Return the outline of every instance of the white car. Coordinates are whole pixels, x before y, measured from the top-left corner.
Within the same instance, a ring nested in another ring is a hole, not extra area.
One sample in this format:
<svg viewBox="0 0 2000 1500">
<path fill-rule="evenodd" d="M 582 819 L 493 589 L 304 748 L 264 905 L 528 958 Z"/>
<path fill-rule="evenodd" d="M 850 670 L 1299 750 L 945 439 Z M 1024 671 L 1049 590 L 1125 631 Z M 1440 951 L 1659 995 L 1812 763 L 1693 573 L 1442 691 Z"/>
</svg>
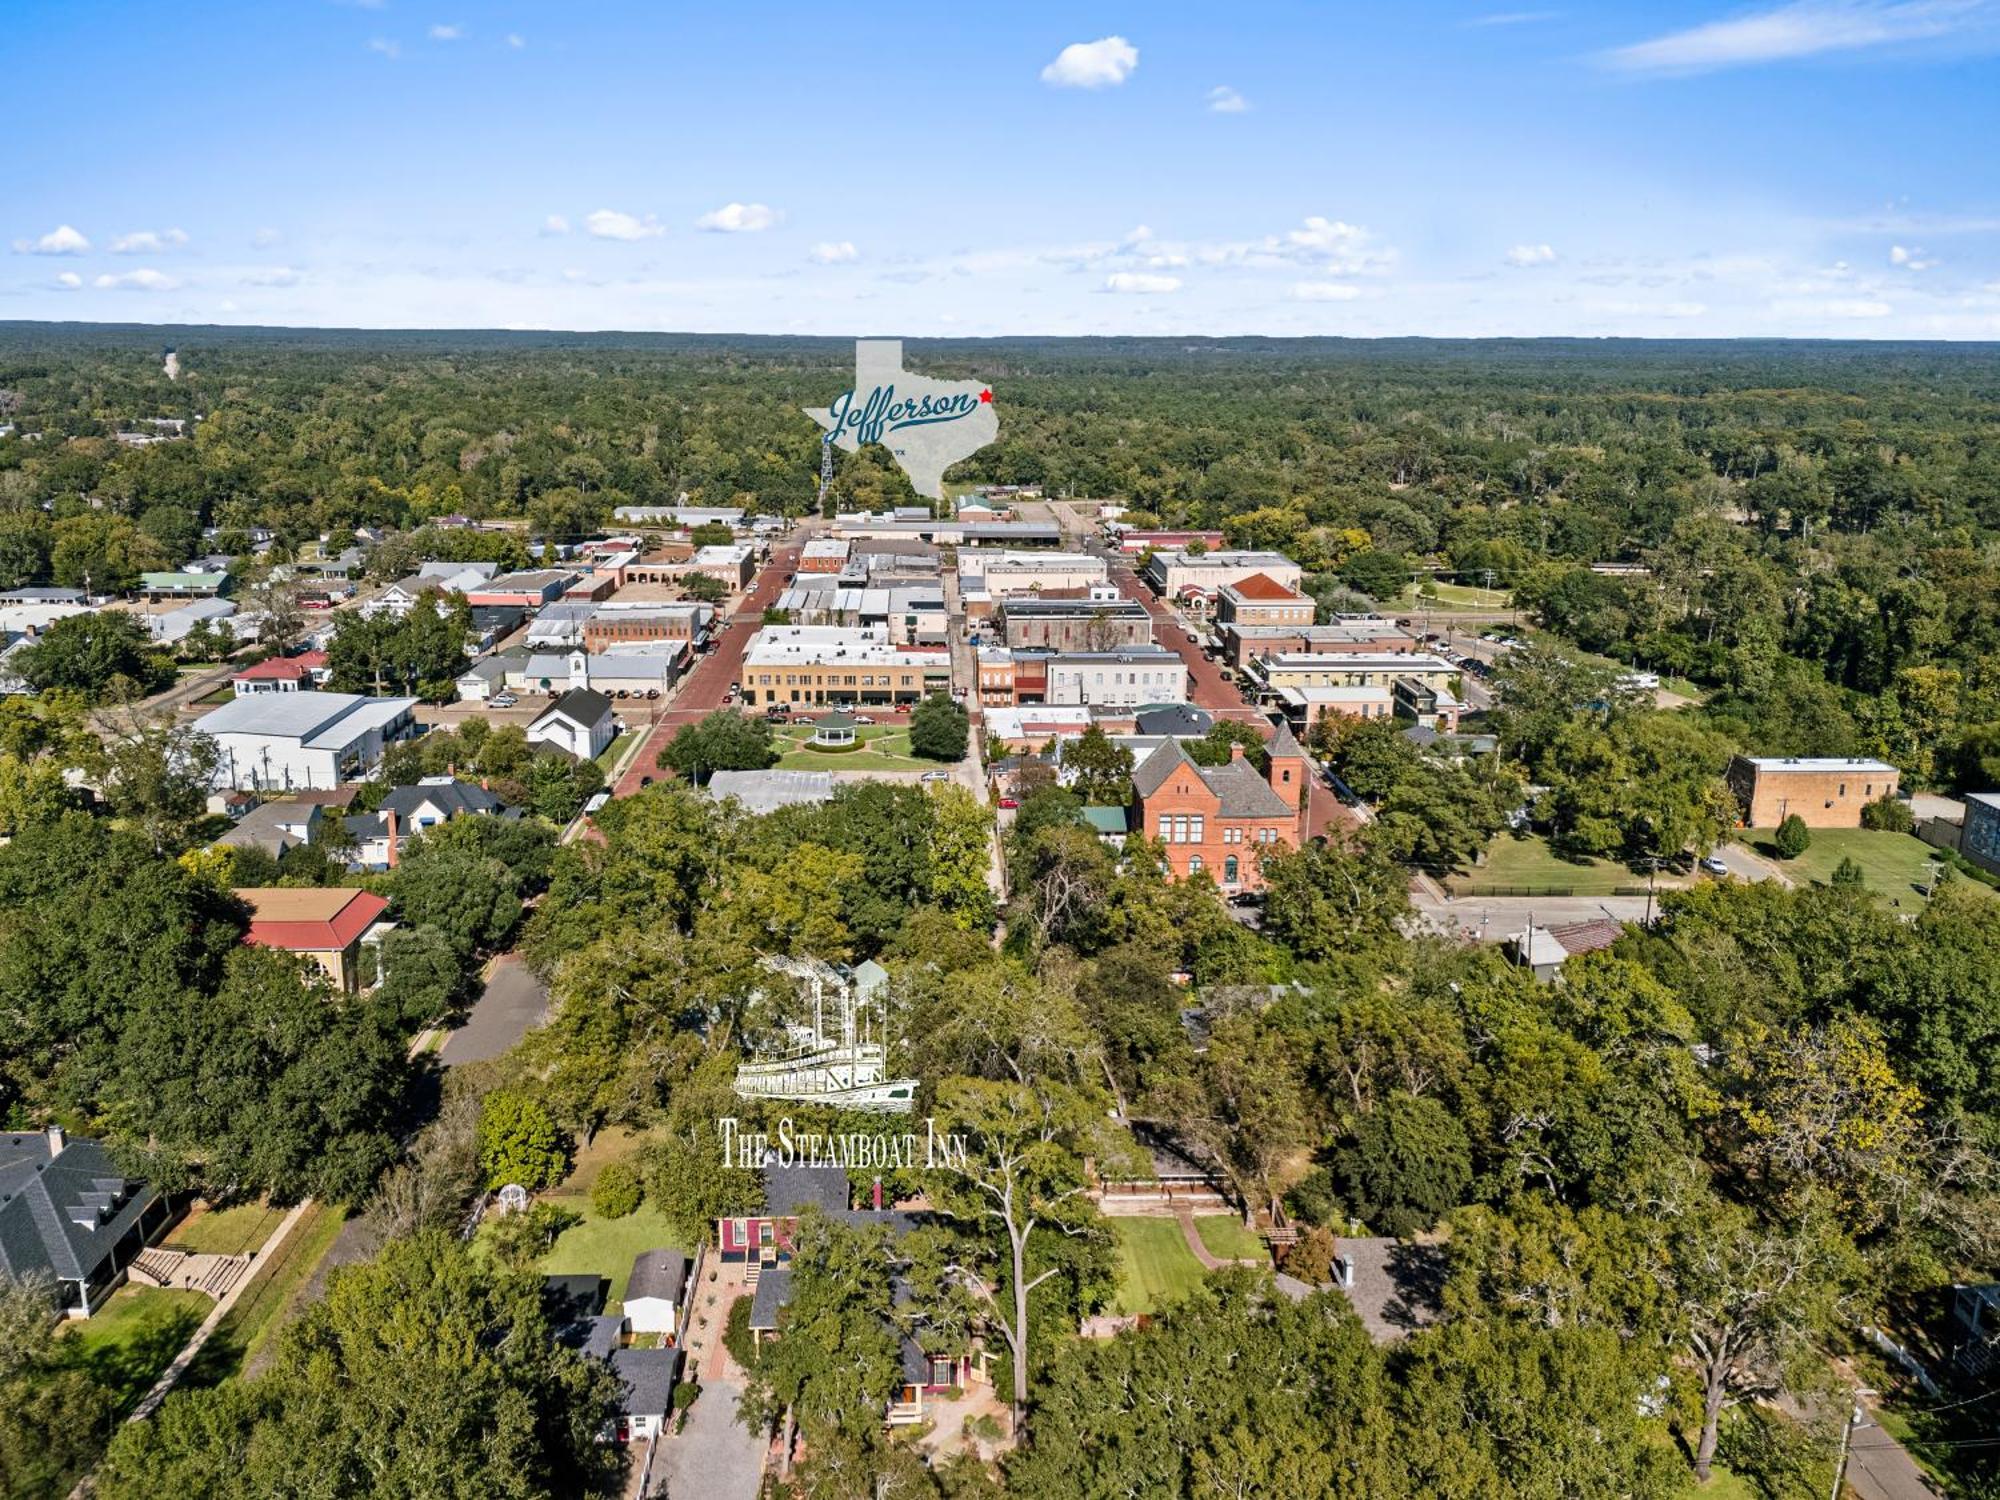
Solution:
<svg viewBox="0 0 2000 1500">
<path fill-rule="evenodd" d="M 920 777 L 920 783 L 930 783 L 945 782 L 951 780 L 950 773 L 939 770 L 923 772 Z"/>
<path fill-rule="evenodd" d="M 1728 865 L 1718 857 L 1712 855 L 1701 858 L 1699 862 L 1701 869 L 1714 876 L 1721 877 L 1731 873 Z"/>
<path fill-rule="evenodd" d="M 518 702 L 516 695 L 511 692 L 502 692 L 490 700 L 493 707 L 502 709 L 514 707 Z"/>
</svg>

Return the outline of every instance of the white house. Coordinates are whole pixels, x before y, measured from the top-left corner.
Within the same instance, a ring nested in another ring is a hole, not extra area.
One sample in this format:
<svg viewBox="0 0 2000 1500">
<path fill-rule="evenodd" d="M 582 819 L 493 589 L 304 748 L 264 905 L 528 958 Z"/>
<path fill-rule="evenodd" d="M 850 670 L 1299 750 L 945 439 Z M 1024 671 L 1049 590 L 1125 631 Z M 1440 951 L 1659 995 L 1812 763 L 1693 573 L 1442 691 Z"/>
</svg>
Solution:
<svg viewBox="0 0 2000 1500">
<path fill-rule="evenodd" d="M 342 693 L 300 691 L 239 697 L 194 721 L 194 729 L 213 738 L 222 754 L 215 781 L 218 788 L 283 789 L 332 788 L 365 775 L 379 762 L 388 745 L 418 733 L 413 714 L 417 698 L 372 698 Z"/>
<path fill-rule="evenodd" d="M 671 1337 L 676 1334 L 678 1307 L 685 1287 L 688 1269 L 687 1257 L 678 1250 L 656 1249 L 641 1253 L 633 1262 L 624 1300 L 624 1315 L 633 1334 L 655 1334 Z"/>
<path fill-rule="evenodd" d="M 600 693 L 585 689 L 571 689 L 558 698 L 529 725 L 526 736 L 530 744 L 548 744 L 564 751 L 579 761 L 597 756 L 609 745 L 614 733 L 611 701 Z"/>
</svg>

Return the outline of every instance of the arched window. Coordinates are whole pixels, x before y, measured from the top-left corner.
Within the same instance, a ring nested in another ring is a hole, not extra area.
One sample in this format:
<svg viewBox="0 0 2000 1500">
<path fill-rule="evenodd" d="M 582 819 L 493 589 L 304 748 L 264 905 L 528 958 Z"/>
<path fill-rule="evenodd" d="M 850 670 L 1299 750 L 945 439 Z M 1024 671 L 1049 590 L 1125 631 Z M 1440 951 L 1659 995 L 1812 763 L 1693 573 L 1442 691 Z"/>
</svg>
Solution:
<svg viewBox="0 0 2000 1500">
<path fill-rule="evenodd" d="M 1224 870 L 1224 884 L 1236 884 L 1239 879 L 1239 861 L 1235 855 L 1230 855 L 1225 859 Z"/>
<path fill-rule="evenodd" d="M 1189 873 L 1191 874 L 1200 872 L 1203 868 L 1203 860 L 1199 854 L 1190 857 L 1189 864 Z"/>
</svg>

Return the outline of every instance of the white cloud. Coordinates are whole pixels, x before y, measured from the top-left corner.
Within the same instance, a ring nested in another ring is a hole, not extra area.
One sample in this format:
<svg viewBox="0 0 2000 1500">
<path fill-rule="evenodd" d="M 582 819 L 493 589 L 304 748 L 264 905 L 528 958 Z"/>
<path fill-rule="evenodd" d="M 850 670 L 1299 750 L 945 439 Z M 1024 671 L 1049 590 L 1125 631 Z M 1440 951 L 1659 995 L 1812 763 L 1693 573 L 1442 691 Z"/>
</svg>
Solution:
<svg viewBox="0 0 2000 1500">
<path fill-rule="evenodd" d="M 852 262 L 858 259 L 857 247 L 850 241 L 816 243 L 809 252 L 809 259 L 820 264 L 832 264 Z"/>
<path fill-rule="evenodd" d="M 1930 269 L 1937 264 L 1936 260 L 1928 257 L 1921 248 L 1893 245 L 1889 253 L 1889 261 L 1894 266 L 1915 272 Z"/>
<path fill-rule="evenodd" d="M 115 254 L 161 253 L 169 249 L 185 246 L 190 238 L 185 232 L 176 227 L 162 232 L 138 231 L 115 238 L 108 247 Z"/>
<path fill-rule="evenodd" d="M 1521 268 L 1528 268 L 1553 264 L 1557 258 L 1556 252 L 1548 243 L 1516 245 L 1507 252 L 1506 259 L 1509 265 Z"/>
<path fill-rule="evenodd" d="M 659 237 L 666 232 L 651 214 L 641 218 L 619 211 L 600 209 L 589 214 L 584 221 L 587 232 L 594 237 L 630 242 Z"/>
<path fill-rule="evenodd" d="M 244 273 L 240 279 L 243 285 L 265 287 L 294 287 L 301 281 L 301 273 L 291 266 L 254 268 Z"/>
<path fill-rule="evenodd" d="M 45 255 L 80 255 L 90 250 L 90 242 L 83 234 L 68 224 L 63 224 L 36 239 L 17 239 L 12 243 L 15 252 Z"/>
<path fill-rule="evenodd" d="M 1784 316 L 1832 318 L 1847 320 L 1865 320 L 1889 316 L 1893 311 L 1892 305 L 1882 301 L 1862 298 L 1831 299 L 1806 301 L 1798 300 L 1780 301 L 1772 304 L 1772 311 Z"/>
<path fill-rule="evenodd" d="M 1336 274 L 1386 270 L 1395 258 L 1393 251 L 1375 247 L 1372 234 L 1363 227 L 1319 216 L 1309 216 L 1301 227 L 1287 232 L 1282 238 L 1266 238 L 1261 247 L 1265 252 L 1291 259 L 1322 263 L 1324 268 Z"/>
<path fill-rule="evenodd" d="M 1681 74 L 1939 40 L 1992 22 L 1991 7 L 1982 0 L 1795 0 L 1792 4 L 1691 27 L 1603 53 L 1600 60 L 1610 67 L 1628 72 Z"/>
<path fill-rule="evenodd" d="M 282 240 L 282 234 L 275 228 L 265 227 L 257 230 L 252 237 L 252 244 L 259 248 L 268 248 L 277 244 Z"/>
<path fill-rule="evenodd" d="M 1178 291 L 1183 284 L 1179 277 L 1128 272 L 1118 272 L 1108 276 L 1103 285 L 1102 291 L 1117 294 L 1163 294 Z"/>
<path fill-rule="evenodd" d="M 179 285 L 178 281 L 154 269 L 143 268 L 126 273 L 114 274 L 107 273 L 97 276 L 92 283 L 97 289 L 118 290 L 161 291 L 173 290 Z"/>
<path fill-rule="evenodd" d="M 1328 302 L 1356 300 L 1361 294 L 1361 289 L 1351 284 L 1335 282 L 1296 282 L 1291 289 L 1291 295 L 1295 300 Z"/>
<path fill-rule="evenodd" d="M 571 232 L 571 226 L 566 216 L 559 214 L 550 214 L 544 220 L 541 232 L 546 235 L 565 235 Z"/>
<path fill-rule="evenodd" d="M 1220 85 L 1208 91 L 1207 100 L 1208 112 L 1229 114 L 1244 113 L 1250 110 L 1249 102 L 1234 88 L 1224 85 Z"/>
<path fill-rule="evenodd" d="M 74 290 L 82 287 L 83 279 L 78 273 L 66 271 L 58 274 L 56 281 L 62 288 Z"/>
<path fill-rule="evenodd" d="M 506 44 L 510 49 L 519 50 L 525 48 L 526 44 L 525 40 L 519 33 L 509 33 L 505 39 Z"/>
<path fill-rule="evenodd" d="M 738 232 L 760 232 L 775 226 L 783 220 L 782 212 L 760 203 L 747 203 L 732 202 L 703 216 L 696 220 L 696 227 L 705 231 L 733 233 Z"/>
<path fill-rule="evenodd" d="M 457 24 L 440 24 L 432 24 L 428 29 L 427 35 L 432 41 L 447 42 L 462 40 L 466 34 L 464 27 Z"/>
<path fill-rule="evenodd" d="M 367 49 L 393 61 L 400 59 L 401 53 L 400 43 L 390 39 L 376 37 L 367 42 Z"/>
<path fill-rule="evenodd" d="M 1122 84 L 1137 67 L 1139 55 L 1137 49 L 1123 37 L 1114 35 L 1090 42 L 1069 44 L 1040 72 L 1041 81 L 1050 86 L 1092 89 Z"/>
</svg>

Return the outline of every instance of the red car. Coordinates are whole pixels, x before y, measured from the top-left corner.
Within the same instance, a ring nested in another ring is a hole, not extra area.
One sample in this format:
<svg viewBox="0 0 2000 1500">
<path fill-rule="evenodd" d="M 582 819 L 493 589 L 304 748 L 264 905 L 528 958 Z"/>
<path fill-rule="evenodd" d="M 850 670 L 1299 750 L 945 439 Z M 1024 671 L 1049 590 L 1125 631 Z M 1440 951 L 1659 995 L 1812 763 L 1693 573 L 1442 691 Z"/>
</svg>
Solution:
<svg viewBox="0 0 2000 1500">
<path fill-rule="evenodd" d="M 1007 796 L 999 799 L 997 806 L 1001 809 L 1006 810 L 1018 809 L 1019 804 L 1017 799 L 1011 796 Z"/>
</svg>

